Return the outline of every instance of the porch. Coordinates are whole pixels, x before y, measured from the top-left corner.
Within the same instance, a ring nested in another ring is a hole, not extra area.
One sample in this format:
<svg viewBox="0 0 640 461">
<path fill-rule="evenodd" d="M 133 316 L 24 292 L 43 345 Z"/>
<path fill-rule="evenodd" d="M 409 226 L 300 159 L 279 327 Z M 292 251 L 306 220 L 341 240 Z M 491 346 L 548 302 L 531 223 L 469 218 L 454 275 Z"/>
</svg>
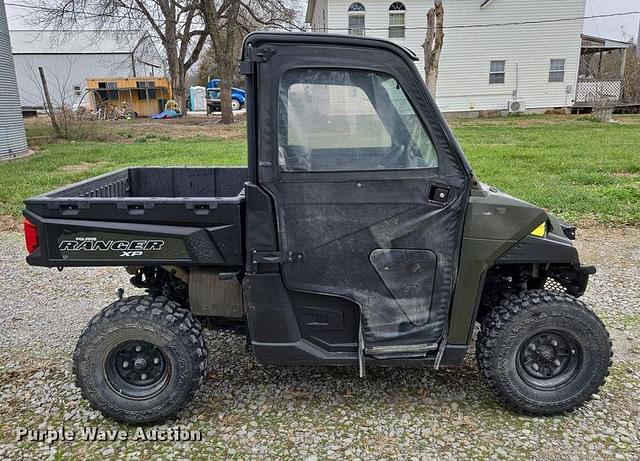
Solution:
<svg viewBox="0 0 640 461">
<path fill-rule="evenodd" d="M 598 106 L 617 106 L 625 103 L 624 86 L 625 64 L 630 43 L 586 35 L 582 35 L 582 39 L 579 71 L 574 102 L 574 107 L 581 108 L 592 108 Z"/>
</svg>

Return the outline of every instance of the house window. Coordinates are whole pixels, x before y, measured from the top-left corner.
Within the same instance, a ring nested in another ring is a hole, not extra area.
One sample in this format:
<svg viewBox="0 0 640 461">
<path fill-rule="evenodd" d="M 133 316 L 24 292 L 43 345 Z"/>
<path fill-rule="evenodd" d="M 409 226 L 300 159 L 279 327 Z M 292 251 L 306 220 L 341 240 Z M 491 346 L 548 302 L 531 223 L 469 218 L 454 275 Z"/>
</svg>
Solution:
<svg viewBox="0 0 640 461">
<path fill-rule="evenodd" d="M 505 60 L 501 60 L 497 61 L 490 61 L 490 67 L 489 84 L 503 84 L 505 81 Z"/>
<path fill-rule="evenodd" d="M 365 8 L 363 4 L 357 2 L 351 4 L 348 9 L 348 25 L 349 35 L 358 36 L 365 36 Z"/>
<path fill-rule="evenodd" d="M 81 95 L 81 86 L 79 85 L 74 85 L 73 88 L 74 95 L 77 96 Z"/>
<path fill-rule="evenodd" d="M 549 82 L 564 82 L 565 64 L 565 59 L 551 59 L 550 61 Z"/>
<path fill-rule="evenodd" d="M 141 89 L 137 89 L 138 95 L 138 99 L 143 100 L 150 99 L 148 100 L 156 99 L 156 95 L 155 84 L 153 81 L 143 81 L 139 82 L 136 82 L 136 87 Z"/>
<path fill-rule="evenodd" d="M 118 97 L 117 82 L 98 82 L 98 94 L 103 101 L 108 100 L 118 100 L 119 96 Z"/>
<path fill-rule="evenodd" d="M 390 5 L 389 10 L 389 27 L 388 38 L 405 38 L 405 11 L 406 9 L 403 3 L 399 2 L 395 2 Z"/>
</svg>

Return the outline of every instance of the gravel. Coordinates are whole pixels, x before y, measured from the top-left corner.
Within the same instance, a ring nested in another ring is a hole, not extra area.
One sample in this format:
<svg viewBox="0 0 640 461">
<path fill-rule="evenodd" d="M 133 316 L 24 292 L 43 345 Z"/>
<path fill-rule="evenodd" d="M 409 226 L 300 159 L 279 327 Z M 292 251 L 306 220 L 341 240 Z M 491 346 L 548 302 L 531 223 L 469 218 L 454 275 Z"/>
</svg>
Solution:
<svg viewBox="0 0 640 461">
<path fill-rule="evenodd" d="M 211 360 L 208 378 L 194 402 L 176 419 L 157 426 L 145 426 L 143 430 L 181 429 L 199 432 L 201 441 L 174 441 L 132 440 L 137 428 L 116 423 L 91 410 L 74 386 L 69 358 L 81 329 L 100 308 L 114 299 L 116 287 L 125 287 L 128 295 L 136 293 L 122 268 L 68 268 L 63 271 L 26 266 L 21 234 L 0 232 L 0 269 L 3 279 L 0 290 L 0 459 L 53 459 L 103 457 L 132 460 L 209 458 L 214 459 L 433 459 L 486 458 L 639 459 L 640 451 L 640 229 L 595 229 L 578 237 L 583 261 L 599 267 L 584 298 L 606 322 L 614 341 L 614 366 L 606 386 L 592 401 L 568 416 L 547 418 L 524 417 L 506 411 L 497 404 L 479 377 L 471 354 L 461 368 L 439 370 L 412 368 L 370 368 L 365 379 L 358 378 L 355 368 L 265 367 L 256 365 L 244 348 L 244 339 L 224 330 L 206 333 Z M 15 440 L 19 428 L 75 432 L 75 440 L 47 441 Z M 128 440 L 90 442 L 80 436 L 84 428 L 128 433 Z"/>
</svg>

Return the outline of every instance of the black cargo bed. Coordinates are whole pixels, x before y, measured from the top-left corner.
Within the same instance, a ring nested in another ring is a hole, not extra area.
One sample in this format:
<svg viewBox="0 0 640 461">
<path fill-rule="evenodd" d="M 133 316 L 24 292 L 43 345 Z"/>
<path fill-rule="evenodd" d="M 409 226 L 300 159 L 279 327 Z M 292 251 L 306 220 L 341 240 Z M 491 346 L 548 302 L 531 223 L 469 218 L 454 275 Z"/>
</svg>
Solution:
<svg viewBox="0 0 640 461">
<path fill-rule="evenodd" d="M 41 248 L 28 258 L 31 264 L 53 266 L 122 265 L 124 260 L 138 263 L 237 266 L 242 265 L 242 212 L 244 204 L 244 183 L 247 178 L 247 169 L 235 167 L 186 168 L 134 167 L 109 173 L 64 187 L 26 200 L 25 216 L 37 225 Z M 131 256 L 131 250 L 104 250 L 105 242 L 150 241 L 155 239 L 164 241 L 160 249 L 152 251 L 138 250 Z M 86 240 L 100 242 L 100 249 L 83 248 L 70 250 L 73 243 Z"/>
</svg>

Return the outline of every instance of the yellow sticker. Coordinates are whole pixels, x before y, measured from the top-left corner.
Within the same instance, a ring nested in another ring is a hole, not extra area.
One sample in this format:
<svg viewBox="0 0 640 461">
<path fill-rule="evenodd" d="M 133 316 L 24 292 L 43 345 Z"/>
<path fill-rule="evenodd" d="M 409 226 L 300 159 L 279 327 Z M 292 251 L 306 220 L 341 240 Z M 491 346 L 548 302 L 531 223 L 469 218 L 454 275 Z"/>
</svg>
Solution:
<svg viewBox="0 0 640 461">
<path fill-rule="evenodd" d="M 546 222 L 543 222 L 533 230 L 530 234 L 539 237 L 544 237 L 546 233 Z"/>
</svg>

